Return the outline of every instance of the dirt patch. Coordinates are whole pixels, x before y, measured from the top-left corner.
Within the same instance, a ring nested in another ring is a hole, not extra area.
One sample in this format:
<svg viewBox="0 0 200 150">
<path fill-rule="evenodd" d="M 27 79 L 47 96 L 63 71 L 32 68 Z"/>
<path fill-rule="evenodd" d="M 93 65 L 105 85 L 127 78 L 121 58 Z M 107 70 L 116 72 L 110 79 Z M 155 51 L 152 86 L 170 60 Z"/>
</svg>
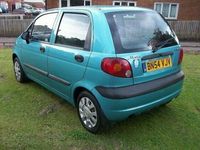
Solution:
<svg viewBox="0 0 200 150">
<path fill-rule="evenodd" d="M 62 107 L 61 103 L 56 103 L 58 104 L 51 104 L 44 108 L 39 112 L 39 116 L 46 116 L 50 113 L 52 113 L 58 110 Z"/>
<path fill-rule="evenodd" d="M 200 114 L 200 107 L 196 107 L 196 109 Z"/>
<path fill-rule="evenodd" d="M 5 75 L 1 74 L 0 75 L 0 81 L 5 79 Z"/>
</svg>

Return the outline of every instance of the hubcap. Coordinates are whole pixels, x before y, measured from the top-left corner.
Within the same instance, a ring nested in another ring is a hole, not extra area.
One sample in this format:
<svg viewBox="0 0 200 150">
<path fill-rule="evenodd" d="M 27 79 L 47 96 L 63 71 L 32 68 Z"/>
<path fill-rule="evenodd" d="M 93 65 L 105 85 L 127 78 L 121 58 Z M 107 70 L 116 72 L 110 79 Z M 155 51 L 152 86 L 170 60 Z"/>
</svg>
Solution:
<svg viewBox="0 0 200 150">
<path fill-rule="evenodd" d="M 20 81 L 21 75 L 21 71 L 19 63 L 16 61 L 15 62 L 14 67 L 15 75 L 17 80 Z"/>
<path fill-rule="evenodd" d="M 83 97 L 80 99 L 79 106 L 79 111 L 80 117 L 82 121 L 88 128 L 92 128 L 96 126 L 97 122 L 97 112 L 95 107 L 92 101 L 87 97 Z"/>
</svg>

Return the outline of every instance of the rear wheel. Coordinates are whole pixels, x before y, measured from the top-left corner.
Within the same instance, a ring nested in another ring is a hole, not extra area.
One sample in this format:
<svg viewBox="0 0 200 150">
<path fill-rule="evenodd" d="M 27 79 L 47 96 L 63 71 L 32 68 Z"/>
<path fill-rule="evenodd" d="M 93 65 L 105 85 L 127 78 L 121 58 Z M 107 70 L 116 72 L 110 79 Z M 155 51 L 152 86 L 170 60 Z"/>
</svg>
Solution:
<svg viewBox="0 0 200 150">
<path fill-rule="evenodd" d="M 25 74 L 22 68 L 18 58 L 16 58 L 18 57 L 14 58 L 13 65 L 14 69 L 15 77 L 18 82 L 23 83 L 27 81 L 28 81 L 28 79 Z"/>
<path fill-rule="evenodd" d="M 101 109 L 96 99 L 93 95 L 86 91 L 84 91 L 80 93 L 77 99 L 77 110 L 80 121 L 84 128 L 90 132 L 95 133 L 97 133 L 101 131 L 106 127 L 108 122 L 105 117 L 101 110 Z"/>
</svg>

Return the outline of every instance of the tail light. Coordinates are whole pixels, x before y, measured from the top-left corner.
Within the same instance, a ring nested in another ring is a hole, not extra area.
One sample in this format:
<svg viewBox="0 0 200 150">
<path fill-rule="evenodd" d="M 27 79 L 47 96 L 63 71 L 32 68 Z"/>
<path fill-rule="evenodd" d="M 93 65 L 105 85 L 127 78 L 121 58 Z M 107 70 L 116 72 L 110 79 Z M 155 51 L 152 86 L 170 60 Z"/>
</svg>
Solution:
<svg viewBox="0 0 200 150">
<path fill-rule="evenodd" d="M 183 48 L 180 49 L 179 57 L 178 64 L 181 64 L 183 59 L 184 51 L 183 53 Z"/>
<path fill-rule="evenodd" d="M 101 67 L 103 71 L 109 74 L 117 77 L 128 78 L 132 77 L 132 71 L 130 63 L 125 59 L 121 58 L 104 58 L 101 64 Z"/>
</svg>

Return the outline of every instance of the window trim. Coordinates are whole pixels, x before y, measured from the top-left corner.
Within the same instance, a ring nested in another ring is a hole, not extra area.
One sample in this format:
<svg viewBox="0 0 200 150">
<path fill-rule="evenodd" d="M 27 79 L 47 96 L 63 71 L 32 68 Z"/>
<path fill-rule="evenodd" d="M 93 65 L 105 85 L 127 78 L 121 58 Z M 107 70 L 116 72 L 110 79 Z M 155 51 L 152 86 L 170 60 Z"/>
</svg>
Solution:
<svg viewBox="0 0 200 150">
<path fill-rule="evenodd" d="M 156 12 L 156 5 L 159 4 L 161 5 L 161 12 L 157 12 L 161 14 L 162 14 L 163 9 L 163 5 L 165 4 L 169 4 L 169 8 L 168 15 L 167 17 L 162 16 L 166 19 L 173 20 L 177 20 L 178 16 L 179 8 L 179 3 L 175 3 L 165 2 L 154 2 L 154 9 Z M 171 5 L 176 5 L 177 7 L 175 17 L 170 17 L 171 9 Z"/>
<path fill-rule="evenodd" d="M 91 51 L 92 45 L 92 38 L 93 34 L 92 29 L 92 22 L 91 18 L 88 14 L 80 12 L 81 13 L 77 12 L 62 12 L 62 13 L 57 26 L 55 30 L 57 31 L 55 31 L 56 35 L 55 33 L 55 38 L 53 44 L 56 46 L 64 47 L 66 48 L 70 48 L 78 50 L 87 51 Z M 89 48 L 87 49 L 80 47 L 79 47 L 68 45 L 57 43 L 56 42 L 57 36 L 61 22 L 62 22 L 62 17 L 63 19 L 64 14 L 75 14 L 84 15 L 88 16 L 88 17 L 90 20 L 90 24 L 89 29 L 90 27 L 90 34 L 88 39 L 87 34 L 86 37 L 85 42 L 88 42 Z"/>
<path fill-rule="evenodd" d="M 84 6 L 91 6 L 92 4 L 92 0 L 84 0 Z M 90 2 L 90 5 L 86 5 L 86 2 Z"/>
<path fill-rule="evenodd" d="M 118 1 L 113 1 L 112 5 L 113 3 L 113 6 L 122 6 L 122 2 L 126 2 L 128 7 L 133 7 L 137 6 L 137 1 L 124 1 L 126 0 L 122 1 L 120 1 L 116 0 Z M 130 6 L 131 3 L 134 3 L 134 6 Z M 115 3 L 119 3 L 121 5 L 115 5 Z"/>
</svg>

